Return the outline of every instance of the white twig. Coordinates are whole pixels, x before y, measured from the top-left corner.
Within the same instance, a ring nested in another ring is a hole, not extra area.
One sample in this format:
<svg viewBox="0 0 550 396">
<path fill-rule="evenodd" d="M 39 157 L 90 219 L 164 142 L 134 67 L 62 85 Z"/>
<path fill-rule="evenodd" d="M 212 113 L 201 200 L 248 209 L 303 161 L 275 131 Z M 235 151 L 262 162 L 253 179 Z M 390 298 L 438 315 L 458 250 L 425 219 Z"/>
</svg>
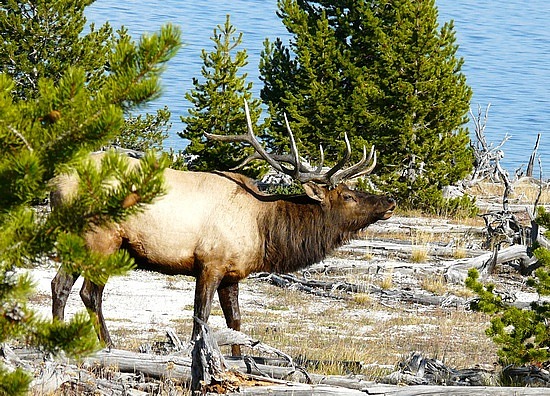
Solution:
<svg viewBox="0 0 550 396">
<path fill-rule="evenodd" d="M 9 131 L 10 130 L 17 136 L 21 139 L 30 152 L 34 152 L 32 148 L 25 138 L 21 133 L 11 126 L 8 126 Z"/>
</svg>

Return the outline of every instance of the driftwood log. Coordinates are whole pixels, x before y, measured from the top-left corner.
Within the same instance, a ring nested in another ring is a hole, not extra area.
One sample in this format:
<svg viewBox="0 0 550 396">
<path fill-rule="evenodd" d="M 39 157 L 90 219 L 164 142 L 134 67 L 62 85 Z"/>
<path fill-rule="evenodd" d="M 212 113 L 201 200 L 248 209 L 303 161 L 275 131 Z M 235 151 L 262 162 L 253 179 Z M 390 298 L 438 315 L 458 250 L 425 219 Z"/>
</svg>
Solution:
<svg viewBox="0 0 550 396">
<path fill-rule="evenodd" d="M 394 289 L 385 289 L 379 286 L 372 284 L 364 285 L 358 285 L 346 282 L 329 282 L 299 278 L 295 275 L 285 274 L 259 273 L 256 278 L 272 283 L 274 285 L 285 288 L 290 288 L 319 296 L 337 299 L 344 299 L 348 300 L 353 298 L 350 293 L 368 293 L 381 299 L 393 302 L 400 301 L 429 306 L 450 307 L 455 307 L 462 306 L 467 304 L 467 300 L 457 296 L 447 295 L 441 296 L 421 290 L 417 291 Z"/>
<path fill-rule="evenodd" d="M 463 284 L 469 269 L 474 268 L 478 269 L 481 278 L 483 279 L 492 274 L 496 265 L 500 265 L 512 263 L 520 268 L 530 268 L 537 260 L 528 254 L 528 248 L 524 245 L 513 245 L 500 250 L 496 249 L 492 252 L 487 253 L 477 257 L 457 260 L 448 263 L 448 268 L 445 273 L 446 280 L 451 283 Z"/>
<path fill-rule="evenodd" d="M 288 380 L 289 368 L 257 363 L 252 368 L 242 360 L 227 358 L 228 365 L 235 375 L 239 385 L 238 390 L 225 394 L 238 395 L 375 395 L 400 396 L 433 395 L 527 395 L 550 395 L 550 389 L 544 388 L 503 387 L 493 386 L 459 386 L 425 385 L 427 381 L 421 379 L 424 374 L 419 374 L 420 371 L 433 374 L 434 370 L 426 368 L 435 365 L 428 361 L 418 364 L 416 372 L 408 372 L 410 365 L 405 369 L 401 368 L 401 376 L 395 375 L 388 382 L 399 381 L 399 385 L 379 383 L 364 380 L 361 376 L 329 376 L 310 374 L 308 378 L 294 375 Z M 61 389 L 82 394 L 119 395 L 144 395 L 158 392 L 158 385 L 146 379 L 159 378 L 175 384 L 191 384 L 191 358 L 176 355 L 160 356 L 112 349 L 100 351 L 84 361 L 84 367 L 102 367 L 107 370 L 114 368 L 121 373 L 117 376 L 110 374 L 117 381 L 95 378 L 81 368 L 73 365 L 69 367 L 67 363 L 55 363 L 50 361 L 47 370 L 33 382 L 33 390 L 47 393 Z M 466 370 L 459 371 L 442 368 L 443 372 L 464 378 L 468 374 Z M 480 378 L 479 371 L 472 370 L 471 378 Z M 413 383 L 412 378 L 424 385 L 403 385 L 407 383 Z M 283 379 L 265 377 L 265 373 L 269 374 Z M 218 394 L 206 391 L 202 394 Z M 254 374 L 259 371 L 264 374 Z"/>
<path fill-rule="evenodd" d="M 265 395 L 274 396 L 290 395 L 295 396 L 359 395 L 398 396 L 470 396 L 474 395 L 479 396 L 532 396 L 539 395 L 541 396 L 550 395 L 550 391 L 545 389 L 541 390 L 539 388 L 495 387 L 474 387 L 452 386 L 379 386 L 358 391 L 353 391 L 347 390 L 341 393 L 336 388 L 328 388 L 321 386 L 315 386 L 300 385 L 296 386 L 274 386 L 258 388 L 246 388 L 233 395 L 256 395 L 261 396 Z"/>
</svg>

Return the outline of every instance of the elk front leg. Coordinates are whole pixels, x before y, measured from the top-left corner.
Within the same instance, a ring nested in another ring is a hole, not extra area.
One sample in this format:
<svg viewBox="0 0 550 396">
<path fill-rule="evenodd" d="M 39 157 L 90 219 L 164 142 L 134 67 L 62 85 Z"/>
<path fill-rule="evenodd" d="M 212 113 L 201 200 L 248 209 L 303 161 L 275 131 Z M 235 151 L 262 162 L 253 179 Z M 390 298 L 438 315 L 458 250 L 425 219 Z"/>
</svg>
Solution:
<svg viewBox="0 0 550 396">
<path fill-rule="evenodd" d="M 218 295 L 221 307 L 228 327 L 236 331 L 240 331 L 241 325 L 241 319 L 238 299 L 239 289 L 239 283 L 231 283 L 229 284 L 221 284 L 218 288 Z M 240 356 L 241 352 L 240 345 L 234 344 L 231 348 L 233 356 Z"/>
<path fill-rule="evenodd" d="M 80 292 L 81 298 L 89 313 L 96 329 L 99 329 L 99 338 L 107 347 L 111 347 L 114 345 L 110 337 L 104 318 L 102 311 L 102 299 L 104 286 L 97 285 L 86 279 Z"/>
<path fill-rule="evenodd" d="M 221 280 L 219 276 L 206 271 L 203 271 L 196 279 L 196 283 L 194 305 L 194 316 L 205 323 L 207 323 L 211 310 L 212 302 L 215 291 L 217 290 Z M 200 333 L 200 326 L 195 319 L 193 323 L 192 341 L 196 340 Z"/>
<path fill-rule="evenodd" d="M 53 318 L 64 320 L 64 310 L 69 296 L 73 286 L 79 276 L 78 274 L 69 274 L 61 268 L 51 282 L 52 298 L 52 310 Z"/>
</svg>

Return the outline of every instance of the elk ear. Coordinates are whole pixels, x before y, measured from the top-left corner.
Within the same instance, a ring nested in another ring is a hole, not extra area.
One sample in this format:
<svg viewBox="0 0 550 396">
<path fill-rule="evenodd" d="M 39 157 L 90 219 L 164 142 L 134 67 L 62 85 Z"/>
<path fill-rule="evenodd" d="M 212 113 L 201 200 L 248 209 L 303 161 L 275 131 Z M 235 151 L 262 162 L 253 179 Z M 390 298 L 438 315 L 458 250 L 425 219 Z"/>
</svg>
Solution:
<svg viewBox="0 0 550 396">
<path fill-rule="evenodd" d="M 317 201 L 321 202 L 324 200 L 325 196 L 325 192 L 324 188 L 314 183 L 310 182 L 302 185 L 304 189 L 306 194 L 311 198 Z"/>
</svg>

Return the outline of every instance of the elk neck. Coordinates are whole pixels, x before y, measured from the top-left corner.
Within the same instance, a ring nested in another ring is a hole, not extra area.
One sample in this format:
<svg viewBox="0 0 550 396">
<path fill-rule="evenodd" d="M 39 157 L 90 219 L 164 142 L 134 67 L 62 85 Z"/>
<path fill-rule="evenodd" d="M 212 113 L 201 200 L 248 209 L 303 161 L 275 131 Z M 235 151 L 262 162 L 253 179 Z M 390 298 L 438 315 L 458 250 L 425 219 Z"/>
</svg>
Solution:
<svg viewBox="0 0 550 396">
<path fill-rule="evenodd" d="M 270 204 L 258 222 L 260 234 L 264 237 L 264 261 L 261 271 L 281 273 L 292 272 L 318 262 L 325 258 L 331 251 L 340 246 L 355 235 L 359 231 L 341 219 L 337 218 L 331 210 L 323 208 L 321 204 L 304 195 L 278 199 Z"/>
</svg>

